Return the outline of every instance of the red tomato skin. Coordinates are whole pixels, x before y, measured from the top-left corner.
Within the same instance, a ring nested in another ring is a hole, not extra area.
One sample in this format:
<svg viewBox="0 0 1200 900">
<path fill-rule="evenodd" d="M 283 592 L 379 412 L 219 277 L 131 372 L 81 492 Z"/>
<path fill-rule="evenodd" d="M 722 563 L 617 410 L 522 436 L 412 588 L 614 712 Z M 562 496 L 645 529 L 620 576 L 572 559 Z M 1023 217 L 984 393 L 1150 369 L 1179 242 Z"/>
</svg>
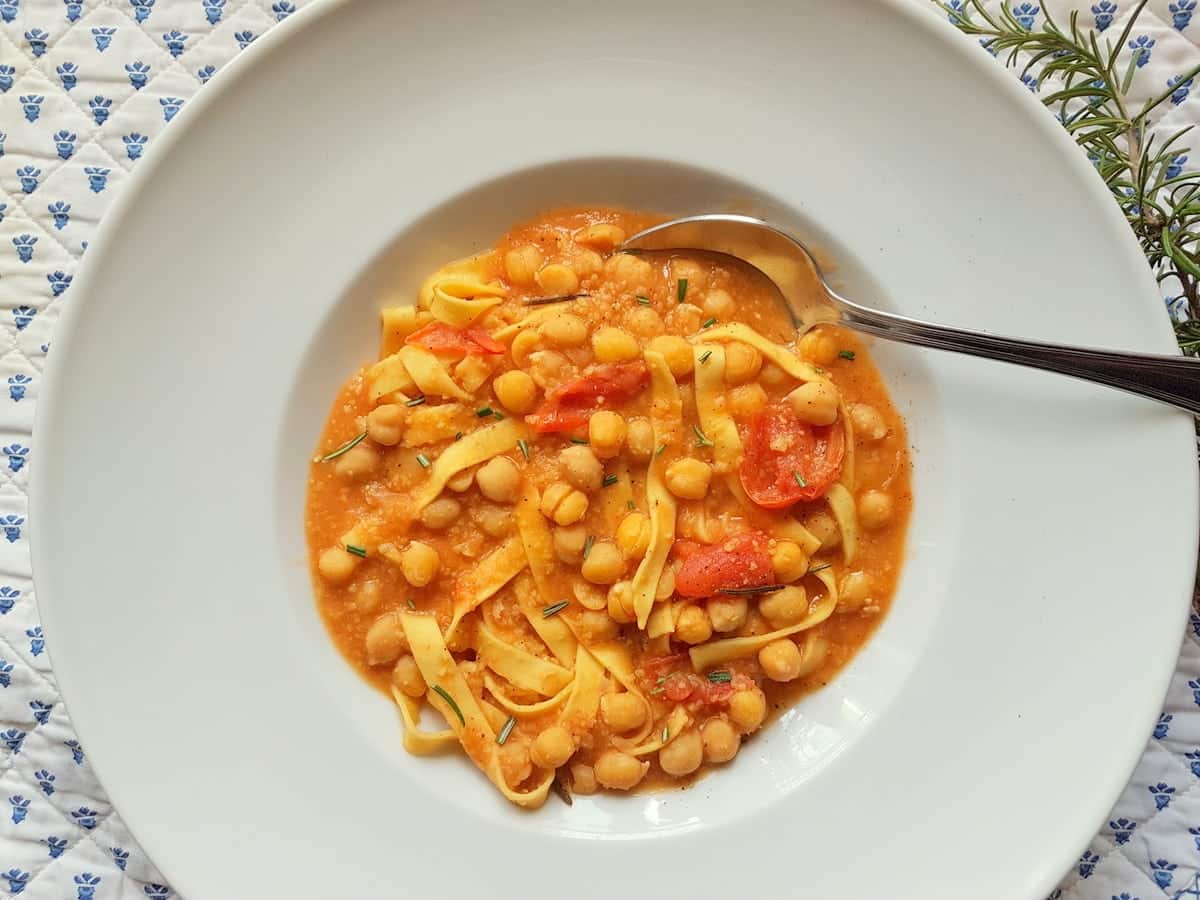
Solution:
<svg viewBox="0 0 1200 900">
<path fill-rule="evenodd" d="M 604 408 L 611 402 L 627 399 L 635 395 L 649 384 L 649 375 L 645 364 L 640 362 L 591 365 L 580 377 L 556 387 L 548 392 L 541 406 L 525 418 L 537 433 L 552 433 L 573 431 L 587 425 L 592 413 Z"/>
<path fill-rule="evenodd" d="M 459 329 L 441 322 L 432 322 L 409 335 L 405 340 L 405 344 L 421 346 L 433 353 L 471 355 L 496 355 L 505 353 L 506 348 L 482 328 L 470 327 Z"/>
<path fill-rule="evenodd" d="M 812 426 L 801 422 L 787 406 L 776 405 L 754 416 L 743 430 L 744 454 L 738 477 L 751 502 L 764 509 L 783 509 L 796 503 L 816 500 L 823 496 L 837 479 L 845 453 L 845 430 L 840 421 L 828 426 Z"/>
<path fill-rule="evenodd" d="M 762 532 L 751 532 L 734 536 L 719 544 L 692 550 L 684 558 L 676 577 L 676 592 L 682 596 L 692 598 L 710 597 L 722 590 L 760 586 L 772 583 L 775 577 L 770 554 L 767 549 L 769 539 Z"/>
</svg>

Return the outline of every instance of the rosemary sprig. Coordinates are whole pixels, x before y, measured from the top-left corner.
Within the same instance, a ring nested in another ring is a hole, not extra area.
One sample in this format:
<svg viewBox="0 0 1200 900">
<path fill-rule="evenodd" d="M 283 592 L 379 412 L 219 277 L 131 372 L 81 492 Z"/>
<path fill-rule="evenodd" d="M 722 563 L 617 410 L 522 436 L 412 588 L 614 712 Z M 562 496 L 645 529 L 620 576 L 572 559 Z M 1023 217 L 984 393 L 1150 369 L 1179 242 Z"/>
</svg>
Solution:
<svg viewBox="0 0 1200 900">
<path fill-rule="evenodd" d="M 568 294 L 551 296 L 536 298 L 532 298 L 525 301 L 524 305 L 531 307 L 573 301 L 579 299 L 589 298 L 591 294 L 585 293 Z"/>
<path fill-rule="evenodd" d="M 446 703 L 455 714 L 459 720 L 461 725 L 465 726 L 465 719 L 461 710 L 456 702 L 449 692 L 439 685 L 432 685 L 432 690 L 436 692 Z"/>
<path fill-rule="evenodd" d="M 775 583 L 763 585 L 737 588 L 721 588 L 718 592 L 722 594 L 736 596 L 743 596 L 772 593 L 780 591 L 784 589 L 787 585 Z"/>
<path fill-rule="evenodd" d="M 510 716 L 505 722 L 497 736 L 496 741 L 497 745 L 504 745 L 507 741 L 516 723 L 515 717 Z"/>
<path fill-rule="evenodd" d="M 357 545 L 345 544 L 344 549 L 349 553 L 360 558 L 364 558 L 367 556 L 367 552 L 366 548 Z"/>
<path fill-rule="evenodd" d="M 364 431 L 324 456 L 320 457 L 320 462 L 327 462 L 335 459 L 339 457 L 355 447 L 366 437 L 366 431 Z"/>
<path fill-rule="evenodd" d="M 693 425 L 693 430 L 696 436 L 696 447 L 700 448 L 711 447 L 715 446 L 714 442 L 707 437 L 700 429 L 697 425 Z"/>
<path fill-rule="evenodd" d="M 543 618 L 551 618 L 559 613 L 570 605 L 570 600 L 563 600 L 544 608 L 542 612 Z"/>
</svg>

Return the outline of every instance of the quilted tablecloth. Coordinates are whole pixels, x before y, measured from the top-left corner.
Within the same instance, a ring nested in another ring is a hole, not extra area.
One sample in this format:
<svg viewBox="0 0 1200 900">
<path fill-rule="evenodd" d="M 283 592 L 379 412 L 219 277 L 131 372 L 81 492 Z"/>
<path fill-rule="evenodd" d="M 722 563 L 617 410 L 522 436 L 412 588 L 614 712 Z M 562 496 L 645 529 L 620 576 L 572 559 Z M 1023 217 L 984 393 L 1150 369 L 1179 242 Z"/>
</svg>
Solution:
<svg viewBox="0 0 1200 900">
<path fill-rule="evenodd" d="M 26 534 L 28 472 L 36 463 L 30 428 L 54 321 L 97 224 L 145 152 L 185 103 L 231 59 L 303 4 L 270 0 L 0 0 L 0 896 L 50 900 L 165 900 L 176 895 L 127 831 L 88 765 L 87 751 L 75 737 L 50 669 L 34 596 Z M 1200 616 L 1192 615 L 1165 705 L 1138 767 L 1103 828 L 1051 896 L 1052 900 L 1146 900 L 1160 896 L 1200 899 Z M 1180 75 L 1200 61 L 1199 0 L 1152 0 L 1130 36 L 1125 52 L 1139 55 L 1135 86 L 1148 94 L 1177 87 L 1155 127 L 1167 131 L 1200 122 L 1200 101 Z M 1036 26 L 1046 2 L 1057 21 L 1066 22 L 1068 9 L 1079 9 L 1083 26 L 1118 35 L 1133 0 L 1031 0 L 1012 3 L 1014 14 Z M 996 847 L 995 865 L 1020 865 Z M 1166 296 L 1164 315 L 1181 312 L 1178 301 Z M 1187 155 L 1179 155 L 1176 168 L 1188 167 Z"/>
</svg>

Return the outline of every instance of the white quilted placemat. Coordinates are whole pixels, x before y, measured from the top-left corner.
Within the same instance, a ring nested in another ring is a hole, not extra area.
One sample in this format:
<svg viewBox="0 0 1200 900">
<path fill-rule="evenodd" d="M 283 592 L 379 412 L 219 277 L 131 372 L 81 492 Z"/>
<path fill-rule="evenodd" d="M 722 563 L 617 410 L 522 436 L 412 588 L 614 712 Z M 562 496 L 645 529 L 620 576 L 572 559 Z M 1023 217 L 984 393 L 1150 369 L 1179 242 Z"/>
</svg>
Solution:
<svg viewBox="0 0 1200 900">
<path fill-rule="evenodd" d="M 54 320 L 97 223 L 146 149 L 180 109 L 221 67 L 304 1 L 242 0 L 0 0 L 0 896 L 36 900 L 163 900 L 176 896 L 127 831 L 89 768 L 86 751 L 75 738 L 49 668 L 32 588 L 25 526 L 31 423 Z M 1157 897 L 1200 899 L 1200 616 L 1192 616 L 1169 695 L 1140 765 L 1098 836 L 1052 895 L 1052 900 L 1146 900 Z M 1150 96 L 1168 85 L 1178 88 L 1155 127 L 1170 130 L 1200 121 L 1200 102 L 1177 76 L 1200 61 L 1200 0 L 1152 0 L 1133 32 L 1126 52 L 1142 54 L 1134 90 Z M 1132 0 L 1046 1 L 1060 23 L 1070 8 L 1081 9 L 1081 24 L 1117 35 Z M 1038 1 L 1013 2 L 1014 13 L 1035 25 L 1044 13 Z M 1020 865 L 996 848 L 996 865 Z"/>
</svg>

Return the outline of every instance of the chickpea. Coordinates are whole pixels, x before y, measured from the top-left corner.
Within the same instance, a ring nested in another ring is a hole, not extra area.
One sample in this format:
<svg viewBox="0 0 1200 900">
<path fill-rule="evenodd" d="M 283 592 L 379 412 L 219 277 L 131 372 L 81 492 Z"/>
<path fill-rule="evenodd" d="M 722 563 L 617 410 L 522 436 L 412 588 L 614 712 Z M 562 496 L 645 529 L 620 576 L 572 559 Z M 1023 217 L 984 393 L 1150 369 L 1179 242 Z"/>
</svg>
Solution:
<svg viewBox="0 0 1200 900">
<path fill-rule="evenodd" d="M 789 583 L 797 580 L 805 574 L 809 567 L 809 558 L 799 545 L 791 541 L 779 540 L 771 550 L 773 568 L 780 583 Z"/>
<path fill-rule="evenodd" d="M 837 348 L 833 338 L 822 329 L 816 328 L 805 333 L 799 343 L 799 352 L 803 358 L 818 366 L 828 366 L 832 364 L 837 354 Z"/>
<path fill-rule="evenodd" d="M 693 645 L 702 643 L 710 639 L 713 633 L 712 624 L 706 611 L 698 606 L 689 604 L 681 610 L 676 626 L 675 636 L 685 643 Z"/>
<path fill-rule="evenodd" d="M 761 726 L 766 714 L 766 697 L 759 688 L 755 687 L 745 690 L 738 690 L 730 700 L 729 715 L 731 722 L 744 734 L 753 732 Z"/>
<path fill-rule="evenodd" d="M 801 385 L 789 393 L 786 398 L 796 416 L 803 422 L 820 426 L 832 424 L 837 418 L 838 414 L 839 395 L 837 389 L 830 382 L 814 381 Z"/>
<path fill-rule="evenodd" d="M 509 786 L 517 786 L 527 780 L 532 773 L 533 766 L 530 757 L 530 741 L 519 734 L 513 734 L 505 744 L 497 748 L 497 755 L 502 775 Z"/>
<path fill-rule="evenodd" d="M 575 293 L 579 287 L 579 279 L 577 273 L 569 266 L 559 263 L 545 265 L 535 276 L 535 280 L 540 288 L 549 296 L 560 296 Z"/>
<path fill-rule="evenodd" d="M 758 605 L 759 610 L 774 629 L 781 628 L 799 623 L 808 613 L 808 599 L 806 590 L 800 585 L 789 585 L 782 590 L 769 594 L 763 595 Z"/>
<path fill-rule="evenodd" d="M 609 326 L 602 326 L 593 333 L 591 341 L 594 354 L 598 362 L 607 363 L 627 362 L 638 358 L 641 354 L 641 349 L 636 339 L 628 332 L 620 328 Z"/>
<path fill-rule="evenodd" d="M 571 265 L 581 279 L 585 279 L 589 276 L 598 274 L 603 270 L 604 258 L 598 253 L 588 248 L 577 247 L 572 257 Z"/>
<path fill-rule="evenodd" d="M 724 377 L 727 384 L 731 386 L 743 384 L 752 381 L 759 373 L 764 365 L 761 353 L 756 349 L 746 344 L 734 341 L 727 344 L 725 348 L 725 370 Z"/>
<path fill-rule="evenodd" d="M 612 640 L 618 636 L 619 625 L 610 618 L 605 611 L 589 610 L 585 609 L 577 614 L 574 621 L 574 629 L 585 645 L 592 645 Z"/>
<path fill-rule="evenodd" d="M 755 382 L 733 388 L 727 392 L 727 402 L 730 413 L 737 418 L 748 418 L 764 410 L 768 402 L 768 397 L 763 387 Z"/>
<path fill-rule="evenodd" d="M 563 354 L 553 350 L 539 350 L 529 354 L 529 373 L 535 383 L 542 389 L 546 389 L 564 380 L 570 369 L 570 362 Z"/>
<path fill-rule="evenodd" d="M 849 412 L 855 437 L 865 441 L 872 442 L 880 440 L 886 436 L 888 429 L 881 414 L 875 407 L 867 404 L 855 404 L 850 407 Z"/>
<path fill-rule="evenodd" d="M 745 623 L 748 613 L 748 603 L 745 597 L 727 596 L 709 598 L 706 602 L 706 608 L 714 631 L 721 633 L 735 631 Z"/>
<path fill-rule="evenodd" d="M 497 456 L 491 459 L 478 470 L 476 477 L 480 492 L 488 499 L 500 503 L 514 503 L 520 491 L 521 474 L 517 466 L 509 457 Z"/>
<path fill-rule="evenodd" d="M 625 312 L 624 321 L 626 326 L 633 334 L 643 338 L 650 338 L 663 333 L 664 327 L 662 318 L 653 308 L 640 305 Z"/>
<path fill-rule="evenodd" d="M 406 653 L 397 660 L 392 675 L 392 682 L 401 692 L 410 697 L 417 698 L 424 696 L 427 687 L 413 656 Z"/>
<path fill-rule="evenodd" d="M 361 558 L 346 551 L 341 545 L 324 550 L 318 560 L 318 571 L 325 580 L 335 584 L 345 582 L 351 577 L 361 561 Z"/>
<path fill-rule="evenodd" d="M 727 320 L 733 317 L 736 307 L 735 301 L 728 291 L 716 287 L 708 292 L 703 304 L 703 311 L 710 317 L 715 317 L 721 320 Z"/>
<path fill-rule="evenodd" d="M 805 678 L 819 669 L 824 662 L 828 654 L 829 646 L 828 641 L 816 634 L 809 632 L 800 646 L 801 661 L 800 668 L 797 678 Z"/>
<path fill-rule="evenodd" d="M 672 494 L 682 499 L 695 500 L 703 499 L 708 492 L 712 474 L 711 466 L 700 460 L 686 457 L 674 461 L 667 468 L 665 475 L 666 486 Z"/>
<path fill-rule="evenodd" d="M 393 663 L 408 649 L 408 642 L 397 613 L 389 612 L 377 618 L 369 627 L 365 636 L 366 661 L 371 666 Z"/>
<path fill-rule="evenodd" d="M 605 725 L 615 733 L 625 733 L 640 727 L 644 724 L 647 713 L 646 704 L 634 694 L 626 692 L 619 693 L 605 693 L 600 700 L 600 714 Z"/>
<path fill-rule="evenodd" d="M 472 517 L 479 525 L 482 531 L 491 537 L 497 538 L 506 536 L 511 532 L 513 523 L 511 510 L 497 506 L 488 505 L 478 507 L 472 511 Z"/>
<path fill-rule="evenodd" d="M 399 443 L 401 439 L 405 408 L 397 404 L 384 404 L 373 409 L 366 417 L 366 426 L 367 436 L 374 442 L 384 446 L 393 446 Z"/>
<path fill-rule="evenodd" d="M 380 457 L 376 450 L 364 442 L 361 442 L 354 447 L 337 458 L 335 464 L 335 471 L 338 476 L 354 479 L 368 475 L 376 469 L 380 462 Z"/>
<path fill-rule="evenodd" d="M 574 763 L 570 766 L 571 788 L 574 793 L 582 795 L 589 795 L 595 793 L 598 789 L 598 784 L 593 767 L 582 763 Z"/>
<path fill-rule="evenodd" d="M 646 260 L 630 254 L 614 254 L 605 261 L 604 270 L 613 280 L 623 284 L 627 290 L 644 292 L 653 279 L 654 273 L 653 267 Z"/>
<path fill-rule="evenodd" d="M 528 368 L 532 353 L 539 345 L 541 340 L 539 334 L 534 330 L 522 330 L 514 337 L 509 348 L 509 354 L 514 364 L 522 369 Z"/>
<path fill-rule="evenodd" d="M 624 230 L 618 226 L 604 223 L 598 223 L 586 227 L 577 232 L 574 237 L 576 242 L 592 248 L 603 253 L 609 252 L 624 242 L 626 235 Z"/>
<path fill-rule="evenodd" d="M 475 473 L 473 469 L 466 469 L 457 473 L 446 481 L 446 488 L 455 493 L 463 493 L 468 490 L 474 484 L 475 478 Z"/>
<path fill-rule="evenodd" d="M 771 362 L 765 362 L 762 366 L 759 376 L 759 381 L 764 385 L 770 387 L 777 387 L 784 384 L 790 378 L 785 371 Z"/>
<path fill-rule="evenodd" d="M 604 585 L 609 585 L 618 581 L 624 571 L 625 561 L 621 553 L 611 541 L 605 540 L 596 542 L 588 553 L 582 564 L 581 571 L 584 578 L 593 584 Z"/>
<path fill-rule="evenodd" d="M 529 244 L 509 250 L 504 257 L 504 265 L 509 282 L 514 285 L 525 287 L 531 286 L 534 282 L 535 273 L 540 269 L 544 261 L 544 256 L 541 250 L 536 245 Z"/>
<path fill-rule="evenodd" d="M 688 294 L 702 291 L 708 282 L 708 271 L 705 266 L 693 259 L 675 258 L 670 261 L 669 270 L 670 276 L 673 286 L 680 280 L 686 280 Z"/>
<path fill-rule="evenodd" d="M 588 507 L 588 499 L 583 493 L 562 482 L 557 482 L 546 488 L 541 497 L 540 508 L 543 514 L 560 525 L 571 525 L 583 519 Z"/>
<path fill-rule="evenodd" d="M 458 517 L 463 509 L 460 502 L 452 498 L 442 497 L 433 501 L 422 510 L 419 517 L 422 524 L 433 530 L 442 530 L 450 526 Z"/>
<path fill-rule="evenodd" d="M 436 550 L 428 544 L 418 541 L 412 541 L 405 549 L 401 555 L 401 571 L 405 579 L 414 587 L 422 587 L 428 585 L 436 576 L 440 568 L 440 559 Z"/>
<path fill-rule="evenodd" d="M 539 330 L 544 340 L 552 346 L 565 347 L 578 347 L 588 342 L 588 327 L 586 322 L 577 316 L 569 314 L 559 314 L 543 322 Z"/>
<path fill-rule="evenodd" d="M 736 731 L 725 719 L 715 717 L 705 722 L 701 729 L 701 733 L 705 761 L 712 763 L 722 763 L 727 762 L 735 757 L 740 747 L 740 739 Z"/>
<path fill-rule="evenodd" d="M 575 579 L 572 583 L 572 593 L 578 603 L 586 610 L 605 612 L 607 608 L 607 593 L 606 586 L 599 587 L 581 579 Z"/>
<path fill-rule="evenodd" d="M 597 782 L 607 788 L 617 790 L 629 790 L 636 786 L 644 777 L 649 767 L 649 763 L 640 761 L 631 755 L 614 749 L 610 749 L 601 754 L 596 760 L 594 766 L 594 772 Z"/>
<path fill-rule="evenodd" d="M 782 638 L 769 643 L 758 651 L 758 661 L 767 677 L 776 682 L 788 682 L 797 678 L 801 669 L 801 653 L 795 642 L 787 638 Z"/>
<path fill-rule="evenodd" d="M 552 541 L 555 554 L 561 562 L 568 564 L 579 564 L 582 560 L 582 554 L 587 536 L 586 528 L 581 524 L 567 526 L 554 529 Z"/>
<path fill-rule="evenodd" d="M 627 425 L 627 445 L 631 456 L 635 461 L 644 462 L 651 458 L 655 450 L 653 428 L 651 424 L 647 419 L 639 417 L 630 420 Z"/>
<path fill-rule="evenodd" d="M 608 592 L 607 603 L 608 615 L 616 622 L 620 624 L 628 624 L 636 621 L 636 613 L 634 608 L 631 583 L 627 581 L 620 581 L 613 585 Z"/>
<path fill-rule="evenodd" d="M 858 515 L 859 521 L 863 527 L 872 530 L 882 528 L 890 522 L 893 514 L 893 501 L 891 495 L 885 492 L 876 490 L 868 490 L 861 495 L 858 501 Z"/>
<path fill-rule="evenodd" d="M 697 770 L 703 761 L 703 744 L 700 732 L 692 727 L 681 733 L 659 750 L 658 763 L 665 773 L 678 777 L 686 776 Z"/>
<path fill-rule="evenodd" d="M 355 606 L 358 611 L 364 613 L 370 613 L 376 611 L 382 601 L 382 586 L 379 581 L 372 579 L 351 587 L 354 597 Z"/>
<path fill-rule="evenodd" d="M 701 330 L 705 315 L 700 308 L 690 303 L 684 303 L 672 307 L 668 313 L 668 318 L 673 326 L 673 330 L 688 334 L 692 334 Z"/>
<path fill-rule="evenodd" d="M 510 370 L 494 378 L 492 386 L 498 400 L 506 409 L 515 414 L 521 415 L 530 412 L 536 403 L 537 387 L 532 379 L 527 373 L 517 370 Z"/>
<path fill-rule="evenodd" d="M 856 610 L 867 604 L 870 600 L 874 585 L 874 581 L 871 575 L 863 571 L 853 571 L 844 576 L 840 588 L 838 602 L 838 610 L 843 611 Z"/>
<path fill-rule="evenodd" d="M 566 481 L 578 489 L 590 493 L 601 489 L 605 469 L 589 445 L 572 445 L 559 452 L 559 468 Z"/>
<path fill-rule="evenodd" d="M 616 542 L 618 547 L 626 556 L 631 558 L 644 556 L 649 545 L 650 533 L 649 518 L 640 512 L 631 512 L 624 517 L 618 526 L 616 533 Z"/>
<path fill-rule="evenodd" d="M 560 725 L 553 725 L 540 733 L 534 740 L 530 749 L 530 755 L 532 762 L 540 768 L 553 769 L 563 765 L 575 751 L 575 746 L 571 736 L 565 728 Z"/>
<path fill-rule="evenodd" d="M 670 567 L 666 567 L 661 574 L 656 585 L 655 594 L 655 599 L 660 600 L 664 600 L 672 596 L 675 590 L 676 582 L 676 577 L 675 570 Z"/>
<path fill-rule="evenodd" d="M 828 551 L 839 547 L 841 543 L 841 535 L 840 528 L 834 518 L 828 511 L 820 510 L 809 514 L 804 521 L 804 527 L 812 533 L 821 543 L 820 549 Z"/>
<path fill-rule="evenodd" d="M 678 379 L 691 373 L 694 365 L 692 347 L 684 338 L 673 335 L 659 335 L 648 342 L 647 349 L 660 353 L 664 358 L 672 374 Z"/>
<path fill-rule="evenodd" d="M 591 416 L 588 427 L 588 444 L 596 456 L 601 459 L 610 459 L 616 457 L 624 446 L 627 434 L 627 426 L 624 419 L 618 414 L 609 410 L 600 410 Z"/>
</svg>

